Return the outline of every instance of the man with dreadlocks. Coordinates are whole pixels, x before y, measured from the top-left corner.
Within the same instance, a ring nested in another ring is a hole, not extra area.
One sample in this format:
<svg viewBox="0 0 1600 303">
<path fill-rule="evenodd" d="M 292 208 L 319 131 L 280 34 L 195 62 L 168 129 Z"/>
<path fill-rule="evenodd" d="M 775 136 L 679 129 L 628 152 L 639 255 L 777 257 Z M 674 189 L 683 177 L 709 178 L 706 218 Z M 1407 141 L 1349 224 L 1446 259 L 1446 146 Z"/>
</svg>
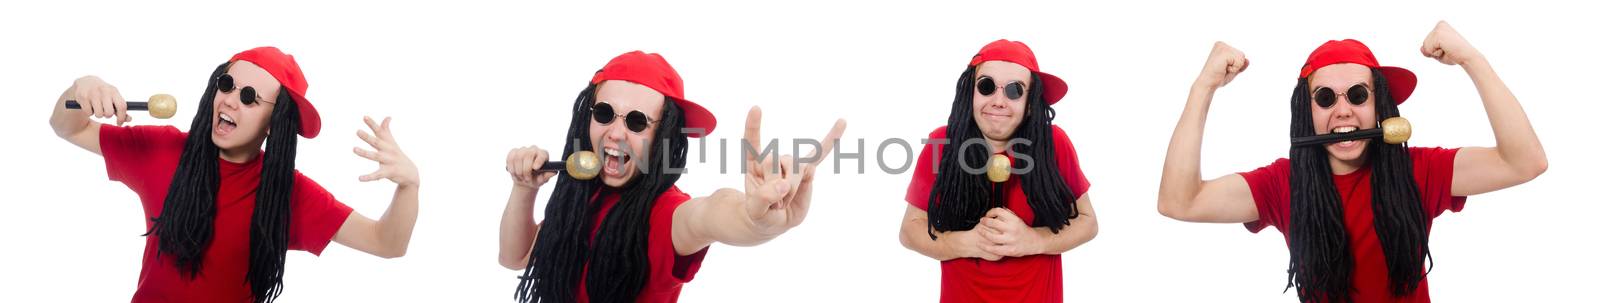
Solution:
<svg viewBox="0 0 1600 303">
<path fill-rule="evenodd" d="M 1090 185 L 1078 166 L 1075 149 L 1064 131 L 1053 124 L 1055 113 L 1051 107 L 1067 93 L 1067 84 L 1056 76 L 1040 71 L 1032 50 L 1023 43 L 1001 39 L 984 46 L 971 60 L 958 80 L 947 125 L 934 129 L 920 154 L 905 198 L 909 204 L 900 229 L 900 242 L 909 249 L 941 261 L 941 302 L 1059 302 L 1063 301 L 1061 254 L 1094 239 L 1099 227 L 1086 192 Z M 1012 177 L 998 184 L 979 174 L 994 154 L 1012 159 Z"/>
<path fill-rule="evenodd" d="M 1193 88 L 1169 146 L 1157 207 L 1162 215 L 1189 222 L 1242 223 L 1253 233 L 1272 225 L 1284 234 L 1290 251 L 1289 282 L 1302 302 L 1428 302 L 1429 234 L 1432 220 L 1446 211 L 1461 211 L 1466 196 L 1494 191 L 1530 181 L 1547 169 L 1543 148 L 1520 105 L 1484 57 L 1445 22 L 1439 22 L 1422 43 L 1421 54 L 1449 65 L 1460 65 L 1476 85 L 1495 135 L 1497 147 L 1437 148 L 1410 147 L 1368 139 L 1291 147 L 1289 159 L 1280 159 L 1260 169 L 1202 181 L 1199 176 L 1201 134 L 1213 93 L 1249 66 L 1242 53 L 1218 41 Z M 1411 94 L 1418 80 L 1414 74 L 1402 68 L 1379 65 L 1370 50 L 1357 40 L 1330 41 L 1313 51 L 1302 69 L 1291 99 L 1291 136 L 1295 138 L 1375 128 L 1382 119 L 1399 116 L 1398 108 Z"/>
<path fill-rule="evenodd" d="M 674 187 L 687 161 L 687 138 L 707 135 L 717 127 L 715 117 L 701 106 L 684 98 L 682 79 L 659 54 L 634 51 L 617 56 L 596 73 L 576 99 L 561 160 L 580 150 L 601 154 L 602 169 L 598 178 L 580 181 L 567 174 L 536 171 L 550 158 L 546 151 L 535 146 L 514 149 L 508 154 L 506 168 L 514 182 L 500 226 L 499 263 L 507 268 L 524 270 L 514 296 L 520 302 L 675 302 L 683 284 L 693 279 L 712 242 L 751 247 L 775 238 L 806 219 L 815 167 L 828 153 L 845 128 L 843 120 L 838 121 L 816 151 L 802 162 L 788 156 L 750 157 L 760 146 L 760 109 L 752 107 L 745 125 L 745 192 L 725 188 L 708 197 L 693 198 Z M 534 223 L 533 208 L 539 188 L 554 177 L 557 181 L 541 223 Z"/>
<path fill-rule="evenodd" d="M 379 171 L 359 177 L 363 181 L 387 179 L 398 184 L 391 206 L 377 222 L 352 211 L 316 182 L 294 170 L 297 135 L 313 139 L 320 131 L 320 116 L 305 95 L 308 84 L 294 58 L 272 47 L 260 47 L 239 53 L 213 70 L 188 133 L 171 126 L 120 126 L 129 120 L 127 105 L 116 88 L 93 76 L 80 78 L 60 96 L 50 122 L 57 135 L 74 144 L 104 157 L 109 177 L 126 185 L 140 197 L 147 219 L 147 241 L 134 302 L 272 302 L 282 291 L 286 251 L 293 249 L 319 254 L 331 240 L 361 251 L 390 259 L 405 254 L 416 218 L 419 177 L 416 167 L 401 151 L 390 133 L 388 118 L 380 124 L 367 117 L 366 122 L 373 132 L 358 131 L 357 135 L 376 150 L 354 149 L 357 155 L 379 162 Z M 81 103 L 83 111 L 63 109 L 67 99 Z M 114 118 L 117 125 L 101 124 L 88 117 Z"/>
</svg>

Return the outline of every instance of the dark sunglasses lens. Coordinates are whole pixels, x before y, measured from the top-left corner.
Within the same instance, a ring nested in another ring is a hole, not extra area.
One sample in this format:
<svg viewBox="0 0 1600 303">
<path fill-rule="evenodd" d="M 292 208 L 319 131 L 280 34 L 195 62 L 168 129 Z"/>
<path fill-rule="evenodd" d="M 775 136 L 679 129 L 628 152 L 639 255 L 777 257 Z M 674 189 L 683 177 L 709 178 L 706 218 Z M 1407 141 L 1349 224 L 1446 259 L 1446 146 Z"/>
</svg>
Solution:
<svg viewBox="0 0 1600 303">
<path fill-rule="evenodd" d="M 216 86 L 218 90 L 224 93 L 231 93 L 234 87 L 234 78 L 227 74 L 221 74 L 216 80 L 215 86 Z"/>
<path fill-rule="evenodd" d="M 259 101 L 256 92 L 253 87 L 246 86 L 240 90 L 240 100 L 242 104 L 247 105 L 251 105 Z"/>
<path fill-rule="evenodd" d="M 996 84 L 992 78 L 986 77 L 982 77 L 978 79 L 977 85 L 977 89 L 980 95 L 987 96 L 992 95 L 996 89 Z"/>
<path fill-rule="evenodd" d="M 1024 95 L 1024 89 L 1020 83 L 1016 82 L 1011 82 L 1006 85 L 1006 93 L 1008 98 L 1012 100 L 1020 100 Z"/>
<path fill-rule="evenodd" d="M 598 103 L 593 107 L 592 114 L 595 121 L 601 124 L 609 124 L 614 120 L 615 116 L 614 110 L 609 104 L 603 103 Z"/>
<path fill-rule="evenodd" d="M 1352 105 L 1361 105 L 1370 98 L 1367 88 L 1363 85 L 1359 85 L 1350 87 L 1346 95 Z"/>
<path fill-rule="evenodd" d="M 649 124 L 649 121 L 646 115 L 638 111 L 632 111 L 625 117 L 626 127 L 631 131 L 637 133 L 643 132 Z"/>
<path fill-rule="evenodd" d="M 1337 97 L 1331 88 L 1323 87 L 1316 90 L 1314 94 L 1314 99 L 1316 104 L 1321 107 L 1326 108 L 1331 107 L 1336 100 Z"/>
</svg>

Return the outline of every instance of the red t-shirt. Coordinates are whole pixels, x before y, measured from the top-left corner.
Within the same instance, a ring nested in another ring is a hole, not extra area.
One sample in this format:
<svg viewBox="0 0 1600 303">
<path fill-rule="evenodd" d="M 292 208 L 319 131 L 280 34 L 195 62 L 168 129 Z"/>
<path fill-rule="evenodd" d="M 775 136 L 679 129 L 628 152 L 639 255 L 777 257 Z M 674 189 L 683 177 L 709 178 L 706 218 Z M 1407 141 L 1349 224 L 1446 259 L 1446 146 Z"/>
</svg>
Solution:
<svg viewBox="0 0 1600 303">
<path fill-rule="evenodd" d="M 943 261 L 941 265 L 941 302 L 1063 302 L 1063 284 L 1060 254 L 1041 254 L 1021 257 L 1007 257 L 995 262 L 974 258 L 963 258 Z M 906 201 L 913 206 L 926 211 L 928 207 L 930 192 L 936 180 L 934 172 L 938 164 L 933 157 L 940 156 L 944 147 L 951 146 L 960 147 L 960 141 L 942 144 L 925 144 L 916 163 L 912 180 L 907 190 Z M 1052 125 L 1058 171 L 1070 190 L 1081 198 L 1091 185 L 1080 169 L 1074 146 L 1061 128 Z M 1034 214 L 1028 203 L 1019 178 L 1013 177 L 1004 183 L 1005 207 L 1012 211 L 1024 222 L 1032 222 Z M 939 127 L 928 135 L 929 140 L 945 139 L 946 127 Z M 983 167 L 988 163 L 975 163 L 971 166 Z M 940 161 L 956 161 L 951 159 L 940 159 Z M 939 173 L 965 173 L 959 171 Z"/>
<path fill-rule="evenodd" d="M 158 255 L 159 242 L 156 236 L 147 237 L 138 286 L 132 302 L 251 302 L 252 296 L 245 276 L 249 266 L 249 232 L 261 170 L 261 157 L 245 163 L 233 163 L 219 159 L 220 185 L 217 192 L 213 237 L 205 252 L 199 274 L 191 279 L 179 272 L 172 255 Z M 110 180 L 123 182 L 141 198 L 147 231 L 154 223 L 147 219 L 160 215 L 187 136 L 172 126 L 145 126 L 123 127 L 104 125 L 100 129 L 100 144 Z M 315 182 L 297 172 L 292 194 L 288 248 L 320 254 L 352 211 Z"/>
<path fill-rule="evenodd" d="M 1429 302 L 1427 279 L 1423 279 L 1415 292 L 1405 297 L 1392 297 L 1388 287 L 1388 271 L 1380 240 L 1373 225 L 1374 218 L 1371 206 L 1370 166 L 1364 166 L 1349 174 L 1334 176 L 1334 182 L 1344 203 L 1344 218 L 1354 263 L 1351 295 L 1355 302 Z M 1459 212 L 1463 208 L 1466 197 L 1450 195 L 1456 149 L 1412 147 L 1408 150 L 1413 163 L 1413 172 L 1423 210 L 1431 225 L 1432 220 L 1447 210 Z M 1249 185 L 1259 213 L 1259 220 L 1243 223 L 1250 232 L 1258 232 L 1268 226 L 1274 226 L 1283 234 L 1287 244 L 1290 215 L 1290 198 L 1289 179 L 1291 170 L 1289 160 L 1280 158 L 1272 164 L 1241 174 Z"/>
<path fill-rule="evenodd" d="M 709 246 L 687 256 L 679 256 L 676 252 L 672 239 L 673 214 L 678 207 L 692 198 L 674 185 L 657 198 L 650 214 L 650 222 L 646 255 L 648 263 L 648 277 L 635 302 L 676 302 L 684 284 L 692 280 L 699 269 L 709 249 Z M 591 230 L 591 238 L 600 226 L 600 222 L 620 199 L 620 195 L 608 194 L 602 196 L 602 208 L 594 219 L 595 230 Z M 585 280 L 579 280 L 578 302 L 589 302 Z M 585 276 L 588 270 L 585 266 Z"/>
</svg>

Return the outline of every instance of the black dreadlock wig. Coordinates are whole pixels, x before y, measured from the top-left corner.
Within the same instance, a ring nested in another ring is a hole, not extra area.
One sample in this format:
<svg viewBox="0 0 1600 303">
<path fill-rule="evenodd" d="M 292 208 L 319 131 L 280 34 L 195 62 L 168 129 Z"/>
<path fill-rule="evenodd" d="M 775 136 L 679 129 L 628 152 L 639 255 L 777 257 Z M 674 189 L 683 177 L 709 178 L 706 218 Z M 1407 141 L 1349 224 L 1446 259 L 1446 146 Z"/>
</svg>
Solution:
<svg viewBox="0 0 1600 303">
<path fill-rule="evenodd" d="M 1353 263 L 1348 233 L 1343 221 L 1344 213 L 1343 201 L 1334 183 L 1326 149 L 1321 145 L 1291 147 L 1290 201 L 1291 215 L 1288 241 L 1290 250 L 1289 286 L 1297 288 L 1300 300 L 1304 302 L 1347 302 L 1351 300 Z M 1366 147 L 1367 163 L 1371 167 L 1372 205 L 1374 224 L 1387 263 L 1390 294 L 1397 296 L 1408 295 L 1415 291 L 1425 275 L 1424 258 L 1431 258 L 1428 246 L 1428 222 L 1423 213 L 1407 147 L 1403 144 L 1386 144 L 1373 139 Z M 1291 137 L 1316 136 L 1310 112 L 1312 101 L 1308 79 L 1300 78 L 1291 101 Z M 1398 108 L 1390 94 L 1387 81 L 1379 70 L 1372 70 L 1376 117 L 1379 121 L 1399 115 Z"/>
<path fill-rule="evenodd" d="M 603 185 L 599 178 L 586 181 L 577 180 L 566 174 L 559 174 L 553 196 L 549 201 L 529 262 L 513 297 L 520 302 L 576 302 L 579 281 L 584 281 L 590 302 L 633 302 L 645 284 L 648 272 L 647 248 L 651 213 L 657 197 L 673 186 L 680 176 L 666 168 L 683 168 L 687 160 L 687 137 L 682 131 L 684 116 L 671 97 L 666 97 L 656 132 L 649 142 L 651 159 L 636 159 L 641 173 L 618 193 L 601 192 Z M 589 123 L 597 85 L 590 85 L 579 94 L 573 106 L 573 114 L 567 137 L 569 141 L 561 154 L 563 159 L 580 150 L 592 150 L 593 144 L 589 138 Z M 601 208 L 604 195 L 620 194 L 620 198 L 595 229 L 594 220 Z"/>
<path fill-rule="evenodd" d="M 947 123 L 946 136 L 951 141 L 940 154 L 936 179 L 929 198 L 929 236 L 936 239 L 935 232 L 971 230 L 991 208 L 1004 207 L 1003 190 L 982 175 L 965 173 L 962 165 L 984 167 L 993 152 L 988 144 L 978 144 L 981 148 L 962 148 L 968 140 L 984 140 L 974 118 L 973 103 L 976 67 L 968 67 L 958 80 L 955 97 Z M 1030 174 L 1019 175 L 1023 191 L 1035 215 L 1031 227 L 1047 227 L 1053 232 L 1058 232 L 1078 216 L 1076 197 L 1060 175 L 1056 161 L 1052 126 L 1055 113 L 1046 103 L 1043 97 L 1043 84 L 1035 73 L 1028 88 L 1026 113 L 1013 138 L 1030 140 L 1031 144 L 1018 144 L 1013 146 L 1015 152 L 1022 155 L 1031 155 L 1036 165 Z"/>
<path fill-rule="evenodd" d="M 211 140 L 213 104 L 217 90 L 212 80 L 201 98 L 197 113 L 193 121 L 160 214 L 150 219 L 155 223 L 145 236 L 156 236 L 159 243 L 159 255 L 173 255 L 180 272 L 192 278 L 200 273 L 204 254 L 212 241 L 216 211 L 216 197 L 220 181 L 218 161 L 220 150 Z M 299 121 L 297 106 L 288 93 L 280 93 L 271 116 L 270 127 L 250 230 L 250 262 L 246 276 L 255 302 L 271 302 L 281 293 L 288 234 L 290 208 Z M 224 62 L 213 72 L 210 79 L 214 79 L 226 72 L 229 64 Z"/>
</svg>

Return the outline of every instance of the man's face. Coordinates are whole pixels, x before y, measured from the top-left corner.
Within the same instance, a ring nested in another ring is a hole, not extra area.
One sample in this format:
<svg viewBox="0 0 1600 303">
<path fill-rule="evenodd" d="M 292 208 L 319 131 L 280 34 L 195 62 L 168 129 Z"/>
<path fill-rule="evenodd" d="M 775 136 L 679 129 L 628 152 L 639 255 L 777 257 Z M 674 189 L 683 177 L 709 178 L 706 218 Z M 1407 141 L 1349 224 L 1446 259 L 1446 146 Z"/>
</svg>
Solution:
<svg viewBox="0 0 1600 303">
<path fill-rule="evenodd" d="M 1316 134 L 1340 133 L 1377 127 L 1375 111 L 1375 93 L 1371 90 L 1373 81 L 1370 68 L 1362 65 L 1346 63 L 1330 65 L 1318 69 L 1309 76 L 1308 80 L 1313 98 L 1318 90 L 1326 87 L 1336 94 L 1333 104 L 1324 108 L 1314 101 L 1310 103 L 1312 119 Z M 1359 163 L 1363 159 L 1365 149 L 1372 139 L 1364 139 L 1326 144 L 1325 147 L 1331 157 L 1339 161 Z M 1367 96 L 1365 101 L 1353 105 L 1348 94 L 1353 86 L 1357 90 L 1364 90 Z"/>
<path fill-rule="evenodd" d="M 993 141 L 1005 141 L 1010 139 L 1025 116 L 1027 92 L 1031 85 L 1031 72 L 1019 64 L 1002 61 L 987 61 L 978 65 L 975 71 L 976 76 L 972 104 L 973 118 L 986 139 Z M 1021 97 L 1012 100 L 1007 92 L 1007 86 L 1013 83 L 1020 85 Z M 994 89 L 988 96 L 982 93 L 990 80 L 994 84 Z"/>
<path fill-rule="evenodd" d="M 596 90 L 595 102 L 596 108 L 608 104 L 613 110 L 614 115 L 609 123 L 601 124 L 591 117 L 588 134 L 597 154 L 601 155 L 603 165 L 600 176 L 604 184 L 611 187 L 623 187 L 639 174 L 635 159 L 649 159 L 649 139 L 654 137 L 665 101 L 664 95 L 648 87 L 636 83 L 616 80 L 609 80 L 601 83 Z M 643 130 L 638 132 L 629 128 L 629 115 L 636 111 L 645 116 L 647 121 Z"/>
<path fill-rule="evenodd" d="M 272 111 L 276 107 L 274 103 L 280 92 L 281 84 L 262 68 L 248 61 L 236 61 L 230 65 L 225 74 L 233 78 L 233 88 L 218 87 L 213 102 L 212 132 L 211 139 L 222 150 L 236 154 L 259 150 L 266 137 Z M 240 100 L 247 86 L 252 88 L 257 97 L 254 103 L 247 105 Z"/>
</svg>

